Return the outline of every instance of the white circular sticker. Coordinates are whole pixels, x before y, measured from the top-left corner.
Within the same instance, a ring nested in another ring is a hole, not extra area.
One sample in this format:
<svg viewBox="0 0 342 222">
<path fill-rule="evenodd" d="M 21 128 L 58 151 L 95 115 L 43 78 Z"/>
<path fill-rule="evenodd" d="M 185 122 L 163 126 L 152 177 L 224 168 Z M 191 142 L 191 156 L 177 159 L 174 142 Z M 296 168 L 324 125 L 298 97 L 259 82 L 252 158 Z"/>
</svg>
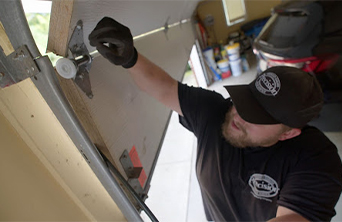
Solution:
<svg viewBox="0 0 342 222">
<path fill-rule="evenodd" d="M 267 175 L 263 174 L 254 174 L 250 177 L 249 182 L 249 186 L 251 187 L 253 195 L 258 198 L 263 198 L 261 197 L 269 198 L 273 197 L 277 195 L 279 190 L 277 182 L 274 179 Z"/>
<path fill-rule="evenodd" d="M 271 72 L 268 72 L 263 74 L 258 77 L 255 83 L 255 86 L 259 92 L 265 95 L 270 96 L 276 96 L 278 93 L 281 87 L 281 84 L 279 79 L 277 75 Z"/>
</svg>

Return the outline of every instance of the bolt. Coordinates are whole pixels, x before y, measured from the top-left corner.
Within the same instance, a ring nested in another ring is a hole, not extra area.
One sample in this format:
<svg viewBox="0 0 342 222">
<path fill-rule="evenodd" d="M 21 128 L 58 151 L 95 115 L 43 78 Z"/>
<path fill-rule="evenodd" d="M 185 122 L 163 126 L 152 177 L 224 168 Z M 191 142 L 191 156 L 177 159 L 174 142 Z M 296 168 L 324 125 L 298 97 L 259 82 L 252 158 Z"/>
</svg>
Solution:
<svg viewBox="0 0 342 222">
<path fill-rule="evenodd" d="M 16 55 L 12 58 L 15 60 L 22 60 L 22 58 L 26 57 L 25 53 L 22 51 L 18 52 L 20 53 L 16 53 Z"/>
<path fill-rule="evenodd" d="M 35 71 L 35 68 L 33 67 L 30 68 L 32 69 L 30 70 Z"/>
<path fill-rule="evenodd" d="M 77 27 L 76 25 L 77 29 L 81 29 L 82 28 L 81 25 L 77 25 Z"/>
</svg>

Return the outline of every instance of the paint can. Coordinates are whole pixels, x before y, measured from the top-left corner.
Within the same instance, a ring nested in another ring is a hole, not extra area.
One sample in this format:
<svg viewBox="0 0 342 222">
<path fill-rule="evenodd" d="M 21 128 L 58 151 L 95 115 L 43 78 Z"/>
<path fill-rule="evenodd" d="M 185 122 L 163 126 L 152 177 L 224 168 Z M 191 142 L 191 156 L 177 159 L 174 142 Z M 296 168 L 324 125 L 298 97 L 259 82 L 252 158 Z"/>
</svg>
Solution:
<svg viewBox="0 0 342 222">
<path fill-rule="evenodd" d="M 234 43 L 236 44 L 226 46 L 226 50 L 228 55 L 229 61 L 232 61 L 240 59 L 240 44 L 238 43 Z"/>
<path fill-rule="evenodd" d="M 207 47 L 207 48 L 202 51 L 204 52 L 202 52 L 204 57 L 209 64 L 212 68 L 216 68 L 216 63 L 214 57 L 214 53 L 213 48 L 209 47 Z"/>
<path fill-rule="evenodd" d="M 236 60 L 228 62 L 230 63 L 230 65 L 231 71 L 233 76 L 240 76 L 242 74 L 242 70 L 241 59 Z"/>
<path fill-rule="evenodd" d="M 217 63 L 218 67 L 222 73 L 228 72 L 229 70 L 229 61 L 226 59 L 222 59 L 224 60 L 219 60 Z"/>
</svg>

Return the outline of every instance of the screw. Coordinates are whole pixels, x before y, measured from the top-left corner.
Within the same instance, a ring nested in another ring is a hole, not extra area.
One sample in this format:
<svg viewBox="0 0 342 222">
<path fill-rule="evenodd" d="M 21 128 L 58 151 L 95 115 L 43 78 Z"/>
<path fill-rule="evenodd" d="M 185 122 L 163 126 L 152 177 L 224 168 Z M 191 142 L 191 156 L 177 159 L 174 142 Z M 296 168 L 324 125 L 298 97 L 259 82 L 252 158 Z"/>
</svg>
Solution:
<svg viewBox="0 0 342 222">
<path fill-rule="evenodd" d="M 77 29 L 81 29 L 82 28 L 81 25 L 77 25 L 77 27 L 76 25 Z"/>
<path fill-rule="evenodd" d="M 25 53 L 22 51 L 18 52 L 20 53 L 16 53 L 16 55 L 12 58 L 15 60 L 21 60 L 26 57 Z"/>
</svg>

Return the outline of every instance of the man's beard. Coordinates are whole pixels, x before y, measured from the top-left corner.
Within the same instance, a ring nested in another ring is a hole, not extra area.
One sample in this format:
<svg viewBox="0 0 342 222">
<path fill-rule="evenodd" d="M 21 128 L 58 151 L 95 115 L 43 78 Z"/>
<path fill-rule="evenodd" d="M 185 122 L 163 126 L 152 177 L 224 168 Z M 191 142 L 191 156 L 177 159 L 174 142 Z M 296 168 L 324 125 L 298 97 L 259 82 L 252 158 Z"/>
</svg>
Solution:
<svg viewBox="0 0 342 222">
<path fill-rule="evenodd" d="M 253 147 L 264 146 L 274 142 L 278 142 L 278 134 L 270 135 L 266 138 L 260 139 L 257 141 L 253 140 L 248 134 L 245 125 L 242 124 L 238 122 L 234 122 L 236 125 L 240 130 L 239 134 L 237 136 L 231 126 L 233 119 L 233 113 L 230 108 L 229 110 L 226 114 L 225 120 L 223 124 L 222 125 L 222 134 L 226 141 L 235 147 L 240 148 Z"/>
<path fill-rule="evenodd" d="M 225 140 L 233 146 L 239 148 L 244 148 L 248 146 L 251 146 L 251 141 L 247 138 L 247 134 L 246 129 L 242 126 L 240 124 L 236 123 L 240 130 L 242 131 L 240 135 L 236 136 L 233 135 L 230 130 L 229 127 L 231 124 L 233 119 L 233 115 L 230 108 L 230 110 L 226 113 L 225 121 L 222 125 L 222 133 Z"/>
</svg>

